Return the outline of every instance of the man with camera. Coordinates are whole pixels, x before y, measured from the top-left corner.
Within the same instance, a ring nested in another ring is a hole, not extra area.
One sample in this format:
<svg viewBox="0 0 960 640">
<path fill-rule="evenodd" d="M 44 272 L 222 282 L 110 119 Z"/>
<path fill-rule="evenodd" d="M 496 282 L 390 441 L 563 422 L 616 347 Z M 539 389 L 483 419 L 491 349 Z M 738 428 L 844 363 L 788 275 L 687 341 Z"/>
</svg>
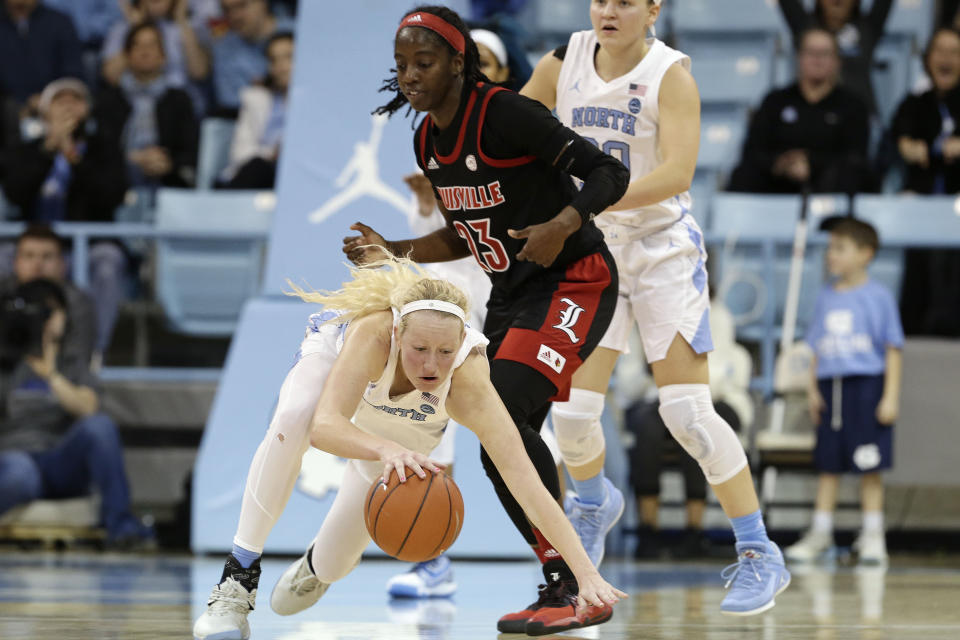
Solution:
<svg viewBox="0 0 960 640">
<path fill-rule="evenodd" d="M 82 292 L 62 282 L 64 270 L 60 239 L 46 227 L 30 227 L 18 239 L 14 269 L 15 277 L 0 283 L 0 481 L 0 513 L 33 500 L 75 497 L 87 494 L 93 486 L 100 495 L 102 523 L 107 531 L 109 545 L 120 547 L 135 547 L 151 543 L 153 534 L 132 516 L 122 448 L 115 423 L 99 409 L 97 382 L 89 367 L 94 333 L 91 304 Z"/>
</svg>

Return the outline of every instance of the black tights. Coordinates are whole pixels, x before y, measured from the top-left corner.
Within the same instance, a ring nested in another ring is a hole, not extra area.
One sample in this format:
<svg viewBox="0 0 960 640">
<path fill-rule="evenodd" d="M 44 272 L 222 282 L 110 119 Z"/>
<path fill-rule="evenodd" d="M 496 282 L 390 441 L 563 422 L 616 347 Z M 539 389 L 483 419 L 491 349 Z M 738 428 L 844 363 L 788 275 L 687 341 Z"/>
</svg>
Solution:
<svg viewBox="0 0 960 640">
<path fill-rule="evenodd" d="M 544 376 L 529 366 L 510 360 L 492 360 L 491 365 L 491 380 L 519 431 L 527 453 L 545 487 L 555 499 L 560 500 L 560 487 L 558 474 L 552 454 L 540 436 L 540 430 L 550 408 L 550 399 L 556 392 L 556 387 Z M 537 545 L 532 527 L 521 507 L 509 490 L 502 477 L 485 450 L 481 448 L 481 462 L 501 502 L 514 524 L 530 545 Z"/>
</svg>

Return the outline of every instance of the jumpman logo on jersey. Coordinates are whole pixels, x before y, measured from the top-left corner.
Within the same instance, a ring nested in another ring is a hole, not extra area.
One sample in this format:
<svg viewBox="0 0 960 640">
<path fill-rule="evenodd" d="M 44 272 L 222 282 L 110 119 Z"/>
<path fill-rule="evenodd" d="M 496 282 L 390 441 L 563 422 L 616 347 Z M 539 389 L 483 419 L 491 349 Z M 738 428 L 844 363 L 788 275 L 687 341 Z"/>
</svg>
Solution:
<svg viewBox="0 0 960 640">
<path fill-rule="evenodd" d="M 411 206 L 411 202 L 383 181 L 379 174 L 379 165 L 377 155 L 383 129 L 387 120 L 387 115 L 373 115 L 372 120 L 373 125 L 369 140 L 356 143 L 354 147 L 354 154 L 335 181 L 336 186 L 343 189 L 309 215 L 309 222 L 320 223 L 352 202 L 364 196 L 374 197 L 387 202 L 406 216 Z"/>
<path fill-rule="evenodd" d="M 562 298 L 561 302 L 568 304 L 567 308 L 560 312 L 561 321 L 552 327 L 561 330 L 569 337 L 574 344 L 580 341 L 580 338 L 574 333 L 573 328 L 578 321 L 584 309 L 568 298 Z"/>
<path fill-rule="evenodd" d="M 575 83 L 575 84 L 570 87 L 569 91 L 575 91 L 581 94 L 581 90 L 579 86 L 580 80 L 578 79 Z"/>
</svg>

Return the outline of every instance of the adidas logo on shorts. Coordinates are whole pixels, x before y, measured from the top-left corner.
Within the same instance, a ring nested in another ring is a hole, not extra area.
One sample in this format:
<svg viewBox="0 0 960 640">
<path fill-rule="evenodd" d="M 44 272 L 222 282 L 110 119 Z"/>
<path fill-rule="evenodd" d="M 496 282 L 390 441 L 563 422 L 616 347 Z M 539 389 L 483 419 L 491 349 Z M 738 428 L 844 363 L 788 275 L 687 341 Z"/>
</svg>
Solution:
<svg viewBox="0 0 960 640">
<path fill-rule="evenodd" d="M 562 356 L 556 351 L 545 345 L 541 344 L 537 358 L 540 361 L 545 363 L 558 373 L 561 373 L 566 363 L 566 358 Z"/>
<path fill-rule="evenodd" d="M 437 162 L 434 157 L 431 157 L 429 161 L 428 160 L 427 168 L 430 170 L 434 170 L 439 169 L 439 166 Z"/>
</svg>

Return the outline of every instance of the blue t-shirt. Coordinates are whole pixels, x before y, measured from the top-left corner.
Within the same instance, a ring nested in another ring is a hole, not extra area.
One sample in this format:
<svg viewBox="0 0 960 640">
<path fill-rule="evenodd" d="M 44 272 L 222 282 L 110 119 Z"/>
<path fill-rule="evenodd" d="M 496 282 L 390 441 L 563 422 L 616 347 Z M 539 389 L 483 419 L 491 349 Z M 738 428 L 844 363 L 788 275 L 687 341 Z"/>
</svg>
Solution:
<svg viewBox="0 0 960 640">
<path fill-rule="evenodd" d="M 212 61 L 213 83 L 217 106 L 238 109 L 240 102 L 239 96 L 241 89 L 265 78 L 268 70 L 268 62 L 264 48 L 270 36 L 260 41 L 249 41 L 232 31 L 228 31 L 212 44 Z M 295 25 L 292 21 L 277 17 L 274 32 L 293 31 Z"/>
<path fill-rule="evenodd" d="M 862 285 L 848 290 L 838 291 L 828 284 L 822 288 L 817 298 L 812 317 L 805 339 L 812 348 L 817 358 L 817 378 L 857 375 L 877 375 L 885 373 L 886 347 L 902 348 L 904 339 L 898 308 L 892 295 L 884 286 L 869 280 Z"/>
</svg>

